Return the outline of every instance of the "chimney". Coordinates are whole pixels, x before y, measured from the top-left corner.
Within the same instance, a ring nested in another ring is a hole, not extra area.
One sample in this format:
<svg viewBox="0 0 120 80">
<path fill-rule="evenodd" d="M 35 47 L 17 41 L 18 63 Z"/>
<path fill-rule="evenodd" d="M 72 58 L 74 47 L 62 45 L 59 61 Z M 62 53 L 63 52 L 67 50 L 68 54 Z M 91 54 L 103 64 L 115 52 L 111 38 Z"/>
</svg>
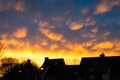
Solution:
<svg viewBox="0 0 120 80">
<path fill-rule="evenodd" d="M 45 57 L 45 61 L 48 61 L 50 59 L 47 57 Z"/>
<path fill-rule="evenodd" d="M 100 53 L 100 58 L 104 58 L 105 56 L 105 54 L 103 52 L 101 55 Z"/>
</svg>

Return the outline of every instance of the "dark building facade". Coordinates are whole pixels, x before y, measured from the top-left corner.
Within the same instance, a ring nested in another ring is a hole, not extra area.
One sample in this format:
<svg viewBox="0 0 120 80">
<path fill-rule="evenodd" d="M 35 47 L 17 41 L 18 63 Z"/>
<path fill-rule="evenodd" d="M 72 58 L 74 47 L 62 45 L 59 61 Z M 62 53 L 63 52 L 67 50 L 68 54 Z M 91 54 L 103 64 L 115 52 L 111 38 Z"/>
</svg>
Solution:
<svg viewBox="0 0 120 80">
<path fill-rule="evenodd" d="M 65 65 L 64 69 L 62 74 L 63 76 L 62 80 L 77 80 L 81 77 L 79 75 L 80 65 Z"/>
<path fill-rule="evenodd" d="M 64 59 L 53 59 L 45 58 L 45 60 L 43 64 L 40 69 L 40 80 L 78 80 L 79 78 L 78 77 L 79 69 L 79 65 L 65 65 Z"/>
<path fill-rule="evenodd" d="M 39 74 L 39 80 L 120 80 L 120 56 L 107 56 L 107 57 L 103 54 L 101 54 L 100 57 L 83 57 L 81 61 L 80 65 L 65 65 L 64 59 L 53 59 L 45 58 L 45 60 L 43 64 L 40 69 Z"/>
<path fill-rule="evenodd" d="M 64 59 L 50 59 L 46 57 L 44 62 L 40 69 L 40 80 L 62 80 L 62 75 L 63 71 L 62 73 L 63 69 L 64 65 L 65 67 Z"/>
<path fill-rule="evenodd" d="M 120 56 L 115 56 L 105 57 L 103 53 L 102 55 L 99 56 L 101 57 L 96 57 L 82 58 L 80 66 L 80 70 L 79 74 L 80 74 L 82 80 L 120 80 Z"/>
</svg>

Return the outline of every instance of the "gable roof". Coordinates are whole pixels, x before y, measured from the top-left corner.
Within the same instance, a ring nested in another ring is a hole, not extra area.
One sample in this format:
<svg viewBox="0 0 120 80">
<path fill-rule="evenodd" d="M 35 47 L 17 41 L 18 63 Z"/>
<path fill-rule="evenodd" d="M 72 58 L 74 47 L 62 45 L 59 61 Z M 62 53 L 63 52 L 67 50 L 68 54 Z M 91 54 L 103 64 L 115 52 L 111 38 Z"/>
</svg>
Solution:
<svg viewBox="0 0 120 80">
<path fill-rule="evenodd" d="M 120 69 L 116 68 L 119 67 L 120 67 L 120 56 L 111 56 L 103 57 L 99 56 L 101 57 L 83 57 L 80 64 L 81 70 L 81 72 L 85 72 L 89 70 L 89 68 L 94 68 L 94 67 L 98 68 L 102 67 L 106 68 L 104 67 L 109 68 L 110 67 L 112 72 L 115 72 L 120 71 Z"/>
<path fill-rule="evenodd" d="M 45 58 L 45 60 L 42 66 L 41 67 L 41 68 L 46 69 L 47 67 L 47 70 L 48 68 L 47 73 L 54 73 L 55 74 L 61 67 L 62 66 L 66 65 L 65 64 L 64 59 L 63 58 L 57 59 L 53 59 Z"/>
<path fill-rule="evenodd" d="M 82 67 L 82 65 L 86 65 L 87 67 L 87 65 L 92 66 L 108 66 L 112 65 L 116 63 L 119 63 L 120 61 L 120 56 L 110 56 L 106 57 L 102 57 L 104 58 L 98 57 L 83 57 L 80 64 Z M 108 65 L 109 64 L 111 65 Z"/>
<path fill-rule="evenodd" d="M 63 58 L 57 59 L 53 59 L 45 58 L 45 60 L 42 66 L 40 67 L 45 68 L 49 66 L 59 66 L 61 64 L 65 64 L 64 61 L 64 59 Z"/>
</svg>

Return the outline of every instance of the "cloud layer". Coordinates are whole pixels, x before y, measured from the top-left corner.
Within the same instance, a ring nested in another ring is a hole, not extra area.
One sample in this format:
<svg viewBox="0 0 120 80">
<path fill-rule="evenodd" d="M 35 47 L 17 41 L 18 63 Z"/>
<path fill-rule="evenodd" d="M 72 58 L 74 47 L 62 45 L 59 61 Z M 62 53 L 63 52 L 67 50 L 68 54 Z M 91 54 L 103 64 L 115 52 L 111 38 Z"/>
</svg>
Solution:
<svg viewBox="0 0 120 80">
<path fill-rule="evenodd" d="M 65 58 L 67 64 L 74 64 L 74 59 L 76 59 L 76 64 L 79 64 L 79 61 L 81 57 L 88 56 L 99 56 L 100 52 L 105 52 L 106 55 L 120 55 L 120 36 L 119 38 L 120 30 L 120 0 L 95 0 L 91 1 L 87 0 L 76 0 L 78 1 L 72 0 L 28 0 L 30 1 L 24 0 L 10 0 L 12 1 L 4 0 L 0 0 L 0 42 L 5 44 L 7 47 L 4 56 L 10 57 L 10 56 L 18 58 L 21 60 L 22 59 L 30 58 L 36 61 L 40 61 L 40 57 L 42 59 L 40 64 L 42 63 L 44 57 L 47 56 L 51 58 L 56 58 L 58 57 Z"/>
</svg>

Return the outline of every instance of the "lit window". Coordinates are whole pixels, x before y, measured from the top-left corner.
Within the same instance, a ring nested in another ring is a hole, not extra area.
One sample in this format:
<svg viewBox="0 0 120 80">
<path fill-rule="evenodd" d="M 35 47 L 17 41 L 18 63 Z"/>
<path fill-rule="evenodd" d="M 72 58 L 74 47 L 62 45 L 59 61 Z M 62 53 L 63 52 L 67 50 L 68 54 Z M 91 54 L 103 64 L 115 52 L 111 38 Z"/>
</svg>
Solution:
<svg viewBox="0 0 120 80">
<path fill-rule="evenodd" d="M 20 73 L 23 71 L 19 70 L 19 74 Z"/>
<path fill-rule="evenodd" d="M 44 68 L 41 68 L 41 70 L 44 70 Z"/>
</svg>

